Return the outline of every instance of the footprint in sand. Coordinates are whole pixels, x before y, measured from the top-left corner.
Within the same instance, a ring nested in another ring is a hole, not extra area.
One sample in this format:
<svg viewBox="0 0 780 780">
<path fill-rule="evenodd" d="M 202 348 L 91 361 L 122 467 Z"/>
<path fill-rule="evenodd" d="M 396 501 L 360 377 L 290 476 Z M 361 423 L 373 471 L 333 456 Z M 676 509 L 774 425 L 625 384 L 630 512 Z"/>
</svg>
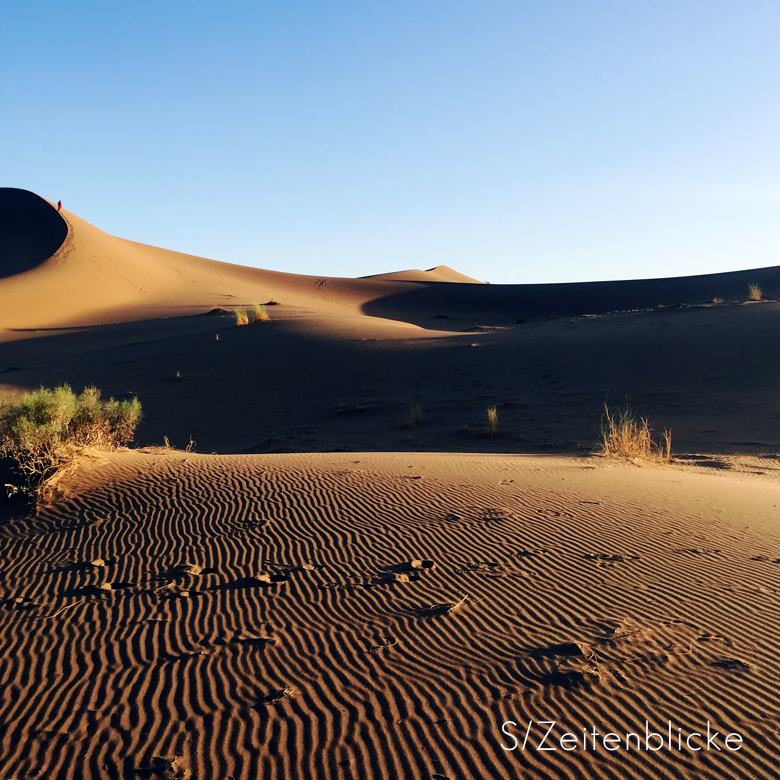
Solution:
<svg viewBox="0 0 780 780">
<path fill-rule="evenodd" d="M 262 573 L 257 574 L 239 579 L 226 584 L 220 587 L 228 589 L 234 589 L 260 587 L 289 582 L 289 578 L 285 574 Z"/>
<path fill-rule="evenodd" d="M 537 513 L 540 514 L 549 519 L 565 517 L 571 519 L 574 517 L 571 513 L 549 509 L 544 508 L 542 509 L 537 509 Z"/>
<path fill-rule="evenodd" d="M 617 563 L 624 563 L 628 561 L 639 560 L 641 556 L 634 555 L 610 554 L 604 553 L 599 553 L 595 554 L 585 554 L 583 557 L 587 560 L 595 561 L 599 567 L 608 567 L 613 566 Z"/>
<path fill-rule="evenodd" d="M 398 641 L 397 637 L 393 636 L 387 636 L 378 644 L 370 646 L 367 652 L 371 653 L 376 652 L 380 650 L 388 649 L 397 645 Z"/>
<path fill-rule="evenodd" d="M 144 762 L 133 771 L 138 774 L 171 779 L 187 778 L 191 777 L 191 771 L 185 758 L 181 756 L 166 757 L 164 756 L 153 756 L 148 762 Z"/>
<path fill-rule="evenodd" d="M 526 549 L 515 552 L 508 554 L 512 557 L 535 557 L 541 555 L 549 554 L 550 550 L 546 548 L 538 548 L 540 549 L 530 550 Z"/>
<path fill-rule="evenodd" d="M 595 654 L 589 645 L 579 641 L 572 641 L 533 648 L 527 653 L 533 667 L 526 670 L 531 679 L 545 686 L 561 687 L 570 690 L 600 682 L 603 674 L 595 660 Z"/>
<path fill-rule="evenodd" d="M 69 595 L 99 595 L 127 589 L 134 587 L 133 583 L 117 582 L 105 582 L 97 584 L 91 584 L 83 586 L 68 594 Z"/>
<path fill-rule="evenodd" d="M 203 592 L 187 588 L 183 588 L 178 584 L 174 582 L 170 582 L 165 585 L 154 589 L 152 592 L 156 595 L 169 598 L 182 598 L 186 599 L 199 597 L 205 595 Z"/>
<path fill-rule="evenodd" d="M 721 658 L 711 662 L 711 665 L 731 671 L 738 671 L 743 672 L 748 671 L 752 668 L 750 664 L 739 659 L 731 658 Z"/>
<path fill-rule="evenodd" d="M 506 569 L 497 561 L 488 562 L 486 561 L 479 561 L 465 564 L 462 568 L 455 571 L 460 574 L 476 572 L 483 572 L 490 575 L 502 575 L 506 573 Z"/>
<path fill-rule="evenodd" d="M 389 566 L 386 570 L 380 577 L 380 581 L 395 583 L 407 583 L 420 580 L 422 571 L 430 571 L 436 569 L 436 565 L 435 561 L 428 559 L 413 559 L 413 560 Z"/>
<path fill-rule="evenodd" d="M 39 608 L 41 605 L 29 598 L 25 597 L 12 597 L 2 602 L 4 606 L 9 609 L 20 610 L 30 610 Z"/>
<path fill-rule="evenodd" d="M 545 686 L 553 686 L 571 690 L 592 685 L 601 681 L 603 676 L 592 648 L 583 642 L 575 641 L 535 647 L 527 650 L 525 658 L 518 660 L 518 669 L 529 682 L 539 683 Z"/>
<path fill-rule="evenodd" d="M 409 565 L 411 569 L 418 570 L 432 570 L 436 568 L 436 564 L 433 560 L 425 559 L 415 559 L 410 561 Z"/>
<path fill-rule="evenodd" d="M 719 549 L 715 549 L 697 548 L 694 547 L 690 548 L 679 548 L 672 551 L 675 553 L 680 554 L 703 555 L 715 555 L 720 554 L 721 551 Z"/>
<path fill-rule="evenodd" d="M 184 563 L 175 567 L 171 572 L 171 574 L 180 575 L 187 575 L 196 576 L 207 575 L 216 573 L 215 569 L 206 568 L 199 564 L 191 563 Z"/>
</svg>

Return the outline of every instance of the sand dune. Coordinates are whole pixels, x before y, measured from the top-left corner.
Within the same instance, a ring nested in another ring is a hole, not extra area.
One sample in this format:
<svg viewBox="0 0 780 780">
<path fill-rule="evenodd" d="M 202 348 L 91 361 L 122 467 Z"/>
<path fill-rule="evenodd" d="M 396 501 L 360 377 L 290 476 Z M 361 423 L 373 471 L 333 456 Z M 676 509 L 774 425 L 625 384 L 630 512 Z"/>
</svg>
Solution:
<svg viewBox="0 0 780 780">
<path fill-rule="evenodd" d="M 236 266 L 118 239 L 24 190 L 0 189 L 0 390 L 17 393 L 44 384 L 98 385 L 108 396 L 139 396 L 146 416 L 136 435 L 139 446 L 196 441 L 200 454 L 153 448 L 85 457 L 52 504 L 37 508 L 0 497 L 0 777 L 69 780 L 152 778 L 349 778 L 443 780 L 519 777 L 533 779 L 771 778 L 776 776 L 780 661 L 776 615 L 780 580 L 780 389 L 779 268 L 675 279 L 560 285 L 488 285 L 444 267 L 354 279 L 319 278 Z M 656 425 L 672 427 L 676 461 L 669 467 L 593 457 L 603 404 L 626 400 Z M 645 736 L 646 725 L 665 736 L 718 731 L 718 749 L 582 749 L 582 729 Z M 229 309 L 270 301 L 270 321 L 237 328 Z M 538 750 L 545 722 L 554 721 L 555 751 Z M 498 409 L 499 433 L 490 439 L 484 429 L 486 407 Z M 768 301 L 745 303 L 749 283 L 760 284 Z M 423 420 L 413 429 L 406 420 L 411 403 L 421 404 Z M 522 737 L 531 721 L 528 749 L 504 750 Z M 736 752 L 723 745 L 730 732 L 745 740 Z M 558 740 L 569 731 L 580 745 L 568 752 Z"/>
<path fill-rule="evenodd" d="M 273 300 L 322 312 L 362 314 L 427 327 L 431 317 L 478 319 L 483 326 L 510 325 L 520 320 L 705 303 L 714 298 L 744 301 L 749 283 L 759 284 L 768 298 L 780 297 L 780 267 L 672 279 L 545 285 L 485 285 L 443 266 L 426 271 L 407 271 L 357 279 L 321 278 L 242 267 L 165 250 L 110 236 L 67 211 L 47 210 L 43 200 L 28 191 L 0 188 L 0 247 L 0 328 L 7 331 L 88 325 L 204 311 L 216 306 L 237 305 Z M 57 248 L 46 260 L 44 255 L 56 244 Z M 68 234 L 62 232 L 63 220 Z"/>
<path fill-rule="evenodd" d="M 80 778 L 128 777 L 172 761 L 165 776 L 210 778 L 653 777 L 771 777 L 775 772 L 780 648 L 774 628 L 780 576 L 776 508 L 778 484 L 579 459 L 378 454 L 229 457 L 139 453 L 110 459 L 71 484 L 76 496 L 32 519 L 5 524 L 0 535 L 3 566 L 0 659 L 3 766 L 8 776 Z M 557 720 L 561 731 L 644 732 L 646 718 L 661 732 L 670 720 L 689 734 L 710 723 L 721 735 L 720 752 L 502 751 L 501 723 Z M 727 752 L 721 739 L 736 731 L 744 737 L 744 750 Z"/>
</svg>

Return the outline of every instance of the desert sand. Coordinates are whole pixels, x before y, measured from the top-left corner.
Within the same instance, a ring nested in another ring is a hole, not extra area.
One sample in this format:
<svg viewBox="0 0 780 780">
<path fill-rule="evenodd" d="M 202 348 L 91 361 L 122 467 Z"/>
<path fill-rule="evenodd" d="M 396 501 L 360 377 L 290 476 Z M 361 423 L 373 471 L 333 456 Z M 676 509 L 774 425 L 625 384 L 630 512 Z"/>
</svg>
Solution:
<svg viewBox="0 0 780 780">
<path fill-rule="evenodd" d="M 490 285 L 443 267 L 353 279 L 321 278 L 241 267 L 117 239 L 28 191 L 0 188 L 0 389 L 10 394 L 66 382 L 78 390 L 92 383 L 113 397 L 139 396 L 145 415 L 132 450 L 86 456 L 61 484 L 57 500 L 35 507 L 16 499 L 0 498 L 0 778 L 450 778 L 776 778 L 779 748 L 780 428 L 777 363 L 780 267 L 675 279 L 551 285 Z M 595 454 L 603 405 L 627 400 L 656 426 L 672 428 L 675 460 L 669 465 L 604 458 Z M 271 320 L 237 328 L 232 310 L 264 303 Z M 498 410 L 498 435 L 485 435 L 485 409 Z M 746 301 L 749 284 L 761 285 L 764 301 Z M 418 427 L 406 422 L 412 403 L 423 410 Z"/>
</svg>

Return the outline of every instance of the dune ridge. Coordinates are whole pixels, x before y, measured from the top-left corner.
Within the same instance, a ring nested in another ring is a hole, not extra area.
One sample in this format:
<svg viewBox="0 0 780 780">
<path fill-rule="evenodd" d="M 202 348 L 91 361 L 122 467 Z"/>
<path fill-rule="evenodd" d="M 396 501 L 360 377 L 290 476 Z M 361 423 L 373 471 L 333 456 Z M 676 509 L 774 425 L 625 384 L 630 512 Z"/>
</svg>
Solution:
<svg viewBox="0 0 780 780">
<path fill-rule="evenodd" d="M 494 285 L 479 283 L 442 265 L 427 271 L 407 271 L 354 279 L 308 276 L 244 267 L 161 249 L 108 235 L 68 211 L 47 213 L 43 199 L 23 190 L 4 188 L 0 190 L 0 246 L 13 247 L 0 253 L 0 329 L 15 330 L 83 326 L 205 311 L 215 306 L 234 306 L 273 300 L 314 311 L 379 318 L 420 327 L 430 327 L 430 318 L 473 318 L 485 326 L 506 326 L 525 318 L 546 318 L 683 305 L 695 305 L 715 299 L 745 301 L 750 283 L 760 285 L 766 298 L 780 298 L 780 267 L 666 279 L 582 283 Z M 40 259 L 61 234 L 60 218 L 67 224 L 67 237 L 48 259 Z M 17 243 L 21 234 L 40 236 L 40 244 Z M 14 225 L 27 224 L 20 235 Z"/>
<path fill-rule="evenodd" d="M 379 279 L 390 280 L 424 282 L 444 282 L 474 284 L 483 284 L 477 280 L 460 273 L 444 265 L 440 265 L 430 269 L 424 270 L 414 269 L 410 270 L 365 276 L 360 278 L 379 280 Z"/>
</svg>

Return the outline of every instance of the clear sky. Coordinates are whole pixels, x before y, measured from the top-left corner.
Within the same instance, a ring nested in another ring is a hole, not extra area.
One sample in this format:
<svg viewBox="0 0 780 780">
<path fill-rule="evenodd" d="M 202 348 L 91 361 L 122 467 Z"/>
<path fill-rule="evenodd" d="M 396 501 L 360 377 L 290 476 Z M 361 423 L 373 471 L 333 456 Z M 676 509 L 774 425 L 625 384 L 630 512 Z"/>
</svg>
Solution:
<svg viewBox="0 0 780 780">
<path fill-rule="evenodd" d="M 299 273 L 352 276 L 445 264 L 476 278 L 501 283 L 632 278 L 703 273 L 780 264 L 780 2 L 769 0 L 328 0 L 305 2 L 138 0 L 28 0 L 0 4 L 0 185 L 34 190 L 114 235 L 225 261 Z"/>
</svg>

